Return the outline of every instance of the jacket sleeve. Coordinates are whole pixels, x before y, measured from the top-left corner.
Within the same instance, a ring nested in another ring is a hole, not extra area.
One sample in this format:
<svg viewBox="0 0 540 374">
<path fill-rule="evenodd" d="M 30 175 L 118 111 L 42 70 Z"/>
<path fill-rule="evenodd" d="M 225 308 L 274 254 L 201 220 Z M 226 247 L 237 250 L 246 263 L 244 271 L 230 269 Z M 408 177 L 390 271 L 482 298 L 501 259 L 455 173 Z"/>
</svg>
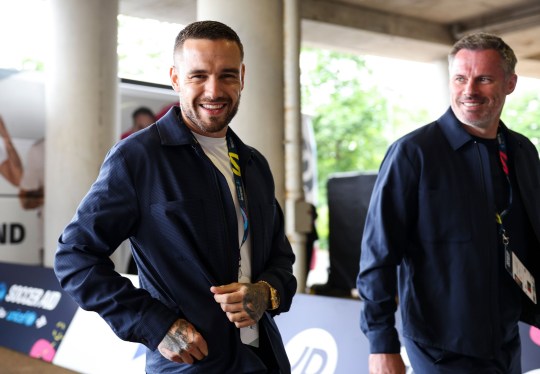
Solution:
<svg viewBox="0 0 540 374">
<path fill-rule="evenodd" d="M 540 164 L 536 147 L 530 141 L 530 140 L 522 135 L 510 130 L 509 132 L 517 137 L 516 152 L 515 150 L 516 161 L 514 162 L 517 179 L 521 194 L 526 200 L 525 208 L 536 238 L 535 243 L 540 243 L 540 220 L 539 216 L 540 208 L 539 188 L 540 174 Z M 533 304 L 528 297 L 522 296 L 522 311 L 520 320 L 530 325 L 540 328 L 540 304 Z M 540 249 L 534 246 L 535 250 L 531 250 L 526 266 L 532 273 L 537 283 L 540 282 Z M 540 297 L 540 287 L 536 286 L 537 294 Z"/>
<path fill-rule="evenodd" d="M 149 294 L 146 290 L 134 287 L 130 280 L 116 272 L 110 256 L 118 246 L 136 230 L 139 214 L 136 191 L 132 182 L 129 171 L 121 152 L 117 146 L 108 154 L 102 166 L 98 177 L 80 204 L 75 215 L 59 238 L 54 267 L 56 275 L 62 287 L 83 309 L 97 312 L 121 339 L 144 344 L 154 350 L 160 342 L 170 326 L 178 317 L 175 313 Z"/>
<path fill-rule="evenodd" d="M 268 260 L 264 271 L 259 279 L 267 282 L 273 286 L 278 292 L 280 299 L 280 305 L 276 310 L 270 311 L 270 315 L 276 315 L 289 310 L 297 287 L 297 281 L 293 274 L 293 265 L 295 258 L 293 251 L 284 231 L 284 220 L 283 213 L 278 202 L 275 200 L 274 209 L 273 236 L 270 256 Z"/>
<path fill-rule="evenodd" d="M 410 231 L 410 224 L 414 219 L 417 202 L 416 172 L 407 156 L 399 144 L 394 144 L 389 149 L 381 166 L 372 194 L 366 219 L 361 248 L 360 269 L 357 281 L 357 286 L 362 302 L 360 321 L 361 329 L 369 340 L 371 353 L 399 353 L 400 347 L 397 331 L 395 327 L 395 313 L 397 309 L 397 268 L 401 262 L 406 245 L 410 239 L 407 235 Z"/>
<path fill-rule="evenodd" d="M 254 155 L 252 167 L 257 169 L 259 177 L 250 179 L 252 183 L 251 187 L 253 191 L 257 191 L 257 195 L 260 200 L 264 202 L 261 209 L 264 209 L 264 216 L 269 218 L 264 218 L 264 230 L 267 234 L 263 235 L 269 243 L 269 252 L 265 257 L 265 261 L 261 271 L 256 277 L 255 282 L 262 280 L 267 282 L 277 290 L 280 298 L 280 304 L 277 309 L 268 312 L 273 316 L 289 310 L 291 306 L 293 297 L 296 292 L 297 285 L 297 281 L 293 273 L 293 265 L 295 258 L 292 248 L 285 234 L 284 217 L 282 210 L 275 196 L 275 189 L 273 177 L 268 162 L 262 154 L 253 148 L 250 148 Z"/>
</svg>

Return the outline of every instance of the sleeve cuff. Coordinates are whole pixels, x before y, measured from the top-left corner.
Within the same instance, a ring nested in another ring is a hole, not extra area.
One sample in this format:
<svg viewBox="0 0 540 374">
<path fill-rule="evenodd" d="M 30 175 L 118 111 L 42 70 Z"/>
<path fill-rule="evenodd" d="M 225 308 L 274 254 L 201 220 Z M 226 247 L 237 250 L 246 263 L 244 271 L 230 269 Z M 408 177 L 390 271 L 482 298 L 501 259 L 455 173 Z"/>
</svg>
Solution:
<svg viewBox="0 0 540 374">
<path fill-rule="evenodd" d="M 178 315 L 161 303 L 157 302 L 148 310 L 142 315 L 136 331 L 137 340 L 152 350 L 155 350 L 163 339 L 172 324 L 178 319 L 183 317 Z"/>
<path fill-rule="evenodd" d="M 366 334 L 370 344 L 370 353 L 374 354 L 381 353 L 400 353 L 401 345 L 398 336 L 397 331 L 394 327 L 392 330 L 382 331 L 372 331 Z"/>
</svg>

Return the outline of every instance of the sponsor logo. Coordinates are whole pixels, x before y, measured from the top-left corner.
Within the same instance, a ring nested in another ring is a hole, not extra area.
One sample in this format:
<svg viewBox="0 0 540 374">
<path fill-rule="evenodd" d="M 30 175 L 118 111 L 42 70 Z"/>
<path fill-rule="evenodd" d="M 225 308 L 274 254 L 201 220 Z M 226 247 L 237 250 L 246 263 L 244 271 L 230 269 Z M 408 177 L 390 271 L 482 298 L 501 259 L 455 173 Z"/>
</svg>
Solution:
<svg viewBox="0 0 540 374">
<path fill-rule="evenodd" d="M 332 335 L 326 330 L 319 328 L 311 328 L 302 331 L 293 337 L 286 345 L 286 351 L 291 363 L 292 374 L 303 374 L 307 373 L 328 374 L 334 374 L 336 369 L 338 360 L 338 350 L 336 342 Z"/>
<path fill-rule="evenodd" d="M 23 311 L 19 310 L 9 311 L 1 310 L 4 311 L 0 314 L 5 314 L 5 319 L 10 322 L 23 325 L 30 327 L 34 324 L 37 318 L 37 314 L 33 311 Z"/>
<path fill-rule="evenodd" d="M 44 289 L 14 284 L 10 287 L 5 299 L 6 302 L 47 310 L 54 310 L 60 301 L 62 296 L 59 291 L 45 290 Z"/>
</svg>

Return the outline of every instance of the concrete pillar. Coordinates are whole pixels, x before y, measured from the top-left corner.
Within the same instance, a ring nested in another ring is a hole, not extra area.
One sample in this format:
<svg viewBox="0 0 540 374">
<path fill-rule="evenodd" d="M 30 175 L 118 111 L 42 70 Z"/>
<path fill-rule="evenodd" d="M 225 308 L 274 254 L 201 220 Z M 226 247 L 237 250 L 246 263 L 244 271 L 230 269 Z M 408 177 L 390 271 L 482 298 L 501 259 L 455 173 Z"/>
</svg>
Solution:
<svg viewBox="0 0 540 374">
<path fill-rule="evenodd" d="M 301 39 L 299 7 L 299 0 L 284 0 L 284 44 L 285 124 L 285 178 L 286 204 L 285 208 L 286 216 L 286 233 L 296 256 L 296 261 L 294 265 L 294 273 L 297 279 L 297 292 L 305 292 L 307 275 L 306 260 L 306 235 L 311 229 L 311 207 L 305 203 L 302 174 L 302 131 L 300 75 L 300 49 Z"/>
<path fill-rule="evenodd" d="M 46 141 L 44 245 L 44 266 L 52 267 L 58 237 L 75 212 L 76 208 L 95 179 L 106 152 L 114 143 L 118 118 L 117 109 L 118 96 L 117 61 L 117 26 L 118 0 L 51 0 L 51 48 L 46 63 Z"/>
<path fill-rule="evenodd" d="M 445 58 L 432 62 L 436 73 L 437 79 L 433 83 L 434 88 L 433 92 L 437 92 L 437 94 L 434 98 L 434 112 L 433 114 L 434 118 L 437 118 L 445 112 L 448 108 L 450 104 L 449 77 L 450 79 L 449 72 L 448 60 L 445 56 Z"/>
<path fill-rule="evenodd" d="M 244 60 L 246 67 L 245 84 L 238 113 L 231 123 L 231 127 L 242 139 L 245 143 L 259 149 L 268 160 L 274 176 L 278 201 L 284 206 L 285 193 L 284 176 L 284 99 L 283 76 L 283 24 L 282 1 L 274 0 L 226 0 L 197 0 L 197 20 L 214 20 L 222 22 L 233 28 L 239 35 L 245 50 L 245 56 Z"/>
</svg>

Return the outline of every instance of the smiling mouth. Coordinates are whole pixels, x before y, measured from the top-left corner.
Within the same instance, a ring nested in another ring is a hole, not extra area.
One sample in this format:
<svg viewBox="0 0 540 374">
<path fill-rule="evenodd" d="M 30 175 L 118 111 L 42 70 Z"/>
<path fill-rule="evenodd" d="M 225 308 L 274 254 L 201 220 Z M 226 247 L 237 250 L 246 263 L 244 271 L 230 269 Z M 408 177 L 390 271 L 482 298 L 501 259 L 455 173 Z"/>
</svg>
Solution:
<svg viewBox="0 0 540 374">
<path fill-rule="evenodd" d="M 226 104 L 201 104 L 200 106 L 205 109 L 210 110 L 219 110 L 225 107 Z"/>
<path fill-rule="evenodd" d="M 462 104 L 463 106 L 471 108 L 480 106 L 483 103 L 477 102 L 462 102 Z"/>
</svg>

